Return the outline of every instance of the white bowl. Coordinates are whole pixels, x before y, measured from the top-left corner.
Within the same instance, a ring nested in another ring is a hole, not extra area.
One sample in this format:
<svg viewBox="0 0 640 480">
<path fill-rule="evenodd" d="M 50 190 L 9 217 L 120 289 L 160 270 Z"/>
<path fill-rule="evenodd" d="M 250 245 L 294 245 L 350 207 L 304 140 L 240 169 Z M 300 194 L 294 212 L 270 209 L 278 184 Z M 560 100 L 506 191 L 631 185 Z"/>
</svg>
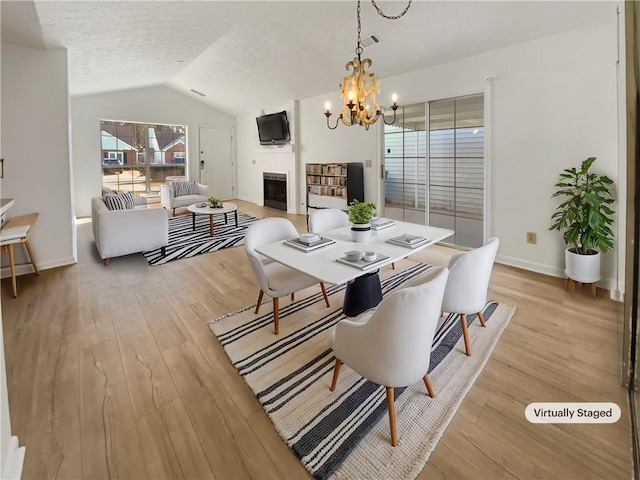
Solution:
<svg viewBox="0 0 640 480">
<path fill-rule="evenodd" d="M 366 251 L 363 255 L 363 259 L 366 261 L 372 261 L 376 260 L 377 256 L 378 255 L 374 252 L 370 251 Z"/>
<path fill-rule="evenodd" d="M 363 256 L 363 252 L 359 251 L 348 251 L 344 253 L 345 257 L 348 261 L 355 261 L 353 262 L 360 260 Z"/>
<path fill-rule="evenodd" d="M 300 235 L 299 239 L 304 242 L 309 243 L 319 240 L 320 240 L 320 236 L 314 233 L 308 233 Z"/>
</svg>

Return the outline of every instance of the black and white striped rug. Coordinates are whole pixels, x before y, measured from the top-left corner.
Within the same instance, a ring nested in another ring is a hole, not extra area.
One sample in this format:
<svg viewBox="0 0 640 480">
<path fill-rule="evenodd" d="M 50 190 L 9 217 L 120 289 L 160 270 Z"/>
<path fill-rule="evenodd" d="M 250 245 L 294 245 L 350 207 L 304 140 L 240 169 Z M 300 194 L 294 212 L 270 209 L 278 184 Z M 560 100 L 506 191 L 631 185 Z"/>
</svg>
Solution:
<svg viewBox="0 0 640 480">
<path fill-rule="evenodd" d="M 329 390 L 335 358 L 326 339 L 336 323 L 345 318 L 341 308 L 344 294 L 344 285 L 327 288 L 332 306 L 326 309 L 319 286 L 297 293 L 296 301 L 280 298 L 280 335 L 274 336 L 271 302 L 268 298 L 257 315 L 251 306 L 208 323 L 234 365 L 258 398 L 279 434 L 315 478 L 413 478 L 421 471 L 463 398 L 479 374 L 515 310 L 513 306 L 489 302 L 483 312 L 488 328 L 482 328 L 474 315 L 468 317 L 473 356 L 465 356 L 458 315 L 443 316 L 432 346 L 430 376 L 436 395 L 433 399 L 426 394 L 423 382 L 396 391 L 396 408 L 399 445 L 391 447 L 384 387 L 365 380 L 344 364 L 335 393 Z M 399 272 L 386 268 L 380 270 L 382 289 L 385 295 L 410 279 L 428 271 L 432 266 L 405 261 L 396 266 L 405 269 Z"/>
<path fill-rule="evenodd" d="M 224 214 L 214 214 L 214 236 L 210 236 L 209 219 L 208 215 L 195 215 L 195 231 L 192 226 L 192 218 L 190 214 L 169 218 L 169 243 L 163 256 L 160 248 L 143 253 L 148 262 L 152 266 L 161 265 L 174 260 L 187 258 L 201 254 L 213 252 L 223 249 L 244 245 L 244 238 L 246 230 L 250 224 L 259 219 L 248 214 L 238 214 L 238 227 L 235 226 L 234 213 L 228 213 L 228 223 L 225 223 Z"/>
</svg>

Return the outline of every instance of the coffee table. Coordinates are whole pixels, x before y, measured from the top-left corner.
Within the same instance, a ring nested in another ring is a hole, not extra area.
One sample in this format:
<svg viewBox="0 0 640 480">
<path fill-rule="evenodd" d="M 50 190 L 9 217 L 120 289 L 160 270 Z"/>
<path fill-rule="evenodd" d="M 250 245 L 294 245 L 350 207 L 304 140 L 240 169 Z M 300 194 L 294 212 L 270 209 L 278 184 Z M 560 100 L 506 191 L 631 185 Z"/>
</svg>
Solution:
<svg viewBox="0 0 640 480">
<path fill-rule="evenodd" d="M 224 214 L 226 225 L 228 221 L 227 215 L 232 212 L 234 213 L 236 229 L 238 226 L 237 205 L 230 202 L 223 202 L 223 206 L 218 208 L 212 208 L 208 206 L 202 207 L 197 207 L 202 203 L 193 204 L 187 207 L 192 214 L 192 230 L 195 230 L 195 215 L 209 215 L 210 229 L 210 235 L 214 236 L 214 221 L 213 214 Z"/>
</svg>

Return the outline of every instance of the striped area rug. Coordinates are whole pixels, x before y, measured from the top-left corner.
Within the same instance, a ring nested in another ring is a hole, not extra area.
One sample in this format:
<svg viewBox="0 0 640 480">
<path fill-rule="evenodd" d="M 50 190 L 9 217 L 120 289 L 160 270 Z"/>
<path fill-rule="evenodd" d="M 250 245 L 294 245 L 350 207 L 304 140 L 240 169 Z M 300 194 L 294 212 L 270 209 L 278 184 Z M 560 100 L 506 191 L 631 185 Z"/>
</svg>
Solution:
<svg viewBox="0 0 640 480">
<path fill-rule="evenodd" d="M 238 228 L 235 227 L 234 213 L 230 213 L 227 218 L 229 223 L 225 224 L 224 214 L 214 214 L 214 236 L 210 236 L 209 220 L 208 215 L 196 215 L 195 230 L 192 229 L 192 214 L 169 218 L 169 243 L 163 256 L 160 248 L 143 253 L 145 257 L 151 266 L 161 265 L 171 261 L 195 256 L 200 254 L 214 252 L 219 250 L 243 245 L 246 230 L 250 224 L 258 219 L 250 215 L 244 214 L 238 214 Z"/>
<path fill-rule="evenodd" d="M 256 395 L 280 435 L 312 475 L 318 479 L 337 478 L 413 478 L 421 471 L 465 395 L 479 374 L 516 308 L 489 301 L 483 311 L 488 328 L 482 328 L 474 315 L 468 317 L 472 349 L 472 357 L 465 356 L 458 315 L 447 315 L 441 319 L 431 350 L 430 378 L 436 394 L 434 399 L 427 396 L 423 382 L 396 391 L 396 408 L 399 443 L 395 448 L 391 446 L 384 387 L 365 380 L 343 364 L 335 393 L 329 390 L 335 358 L 327 343 L 327 336 L 337 322 L 344 318 L 341 308 L 345 286 L 328 287 L 331 307 L 326 309 L 318 286 L 296 294 L 296 300 L 281 299 L 280 316 L 280 335 L 274 336 L 270 298 L 262 306 L 259 314 L 254 314 L 252 306 L 209 322 L 210 327 L 238 371 Z M 410 279 L 429 271 L 432 266 L 404 261 L 396 266 L 406 269 L 399 272 L 385 267 L 379 271 L 384 296 Z"/>
</svg>

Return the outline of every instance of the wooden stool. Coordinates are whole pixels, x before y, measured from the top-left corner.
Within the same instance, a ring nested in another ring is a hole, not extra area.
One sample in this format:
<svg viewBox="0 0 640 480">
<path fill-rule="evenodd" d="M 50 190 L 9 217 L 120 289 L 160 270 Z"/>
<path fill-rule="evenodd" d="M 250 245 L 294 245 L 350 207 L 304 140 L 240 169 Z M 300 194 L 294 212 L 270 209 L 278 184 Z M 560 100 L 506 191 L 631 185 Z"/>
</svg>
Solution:
<svg viewBox="0 0 640 480">
<path fill-rule="evenodd" d="M 575 286 L 577 282 L 573 279 L 567 278 L 565 284 L 565 288 L 569 288 L 572 292 L 572 296 L 575 297 Z M 589 283 L 587 284 L 583 283 L 583 285 L 589 285 L 590 287 L 592 297 L 595 301 L 596 297 L 596 288 L 597 284 L 598 283 L 594 282 L 593 283 Z"/>
<path fill-rule="evenodd" d="M 3 226 L 3 230 L 15 227 L 27 227 L 26 231 L 23 236 L 16 238 L 11 238 L 4 240 L 1 239 L 1 231 L 0 234 L 0 249 L 5 250 L 8 252 L 12 282 L 13 297 L 17 298 L 17 285 L 15 272 L 14 245 L 20 244 L 24 244 L 30 261 L 34 269 L 36 275 L 40 274 L 28 239 L 31 228 L 37 219 L 39 215 L 38 213 L 33 213 L 12 218 Z"/>
</svg>

